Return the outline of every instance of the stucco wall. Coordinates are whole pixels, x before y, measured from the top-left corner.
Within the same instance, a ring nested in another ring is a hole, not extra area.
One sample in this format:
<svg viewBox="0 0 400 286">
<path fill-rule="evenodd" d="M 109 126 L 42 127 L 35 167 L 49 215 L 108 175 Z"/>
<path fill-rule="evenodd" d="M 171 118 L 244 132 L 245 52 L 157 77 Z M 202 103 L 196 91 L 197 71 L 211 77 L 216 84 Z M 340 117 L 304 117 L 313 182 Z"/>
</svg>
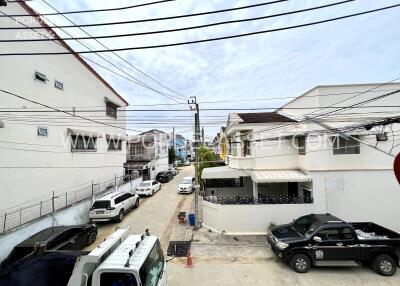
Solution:
<svg viewBox="0 0 400 286">
<path fill-rule="evenodd" d="M 315 204 L 289 205 L 219 205 L 203 201 L 203 226 L 213 231 L 220 233 L 225 232 L 225 234 L 246 234 L 251 235 L 266 234 L 271 223 L 280 224 L 291 222 L 293 219 L 306 214 L 319 212 L 323 211 Z"/>
<path fill-rule="evenodd" d="M 63 189 L 69 190 L 73 186 L 102 181 L 106 178 L 123 175 L 123 164 L 126 158 L 125 144 L 122 144 L 122 151 L 108 151 L 104 133 L 125 137 L 125 130 L 106 126 L 62 113 L 38 113 L 20 112 L 3 115 L 0 119 L 5 122 L 4 128 L 0 128 L 0 165 L 5 168 L 0 168 L 0 187 L 1 193 L 0 210 L 14 206 L 47 195 L 56 190 Z M 72 55 L 61 55 L 63 56 L 7 57 L 1 58 L 0 73 L 0 85 L 3 89 L 32 100 L 73 112 L 73 107 L 80 116 L 95 118 L 107 124 L 125 127 L 125 115 L 124 106 L 118 113 L 118 119 L 107 117 L 105 110 L 105 97 L 123 107 L 125 103 L 107 87 L 100 80 Z M 71 152 L 71 145 L 68 141 L 67 128 L 100 133 L 104 136 L 97 140 L 97 152 Z M 9 43 L 0 45 L 0 52 L 40 51 L 59 52 L 66 50 L 52 42 L 23 43 Z M 0 93 L 2 108 L 46 110 L 38 105 L 17 98 L 8 94 Z M 18 3 L 1 8 L 6 14 L 27 14 Z M 18 30 L 9 30 L 1 34 L 0 38 L 5 39 L 15 38 Z M 0 22 L 0 26 L 18 26 L 15 22 L 4 17 Z M 43 82 L 35 79 L 35 71 L 45 74 L 49 81 Z M 48 128 L 48 136 L 38 136 L 37 131 L 38 126 Z M 60 90 L 54 87 L 55 79 L 64 83 L 64 89 Z M 89 109 L 101 110 L 103 112 L 82 112 Z M 38 25 L 31 17 L 32 25 Z"/>
</svg>

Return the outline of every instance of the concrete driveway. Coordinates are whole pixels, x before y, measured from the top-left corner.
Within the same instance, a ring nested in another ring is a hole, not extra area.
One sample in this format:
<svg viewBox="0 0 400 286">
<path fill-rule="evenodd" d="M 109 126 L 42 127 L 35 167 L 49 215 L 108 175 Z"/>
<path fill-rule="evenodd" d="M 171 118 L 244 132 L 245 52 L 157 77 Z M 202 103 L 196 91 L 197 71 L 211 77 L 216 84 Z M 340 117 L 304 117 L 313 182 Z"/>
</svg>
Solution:
<svg viewBox="0 0 400 286">
<path fill-rule="evenodd" d="M 306 286 L 319 285 L 329 286 L 350 285 L 376 286 L 391 285 L 400 285 L 400 271 L 391 277 L 384 277 L 377 274 L 367 267 L 343 268 L 315 268 L 304 274 L 299 274 L 291 270 L 289 266 L 279 261 L 265 245 L 266 236 L 224 236 L 202 229 L 195 233 L 192 248 L 193 268 L 185 268 L 185 259 L 175 259 L 168 264 L 168 280 L 170 286 L 196 285 L 200 286 L 219 285 L 249 285 L 253 286 L 260 285 L 302 285 Z"/>
<path fill-rule="evenodd" d="M 170 238 L 174 231 L 174 227 L 177 223 L 177 213 L 182 210 L 189 210 L 194 196 L 193 194 L 187 195 L 177 194 L 177 187 L 185 176 L 194 176 L 194 169 L 191 165 L 187 167 L 182 167 L 178 175 L 176 175 L 172 181 L 162 184 L 162 189 L 151 197 L 140 197 L 140 207 L 129 212 L 121 223 L 106 222 L 97 224 L 98 228 L 98 234 L 97 241 L 88 249 L 90 250 L 102 242 L 103 240 L 114 232 L 116 227 L 122 228 L 126 227 L 130 228 L 130 233 L 141 234 L 148 228 L 151 234 L 159 237 L 161 241 L 164 250 L 166 251 Z"/>
</svg>

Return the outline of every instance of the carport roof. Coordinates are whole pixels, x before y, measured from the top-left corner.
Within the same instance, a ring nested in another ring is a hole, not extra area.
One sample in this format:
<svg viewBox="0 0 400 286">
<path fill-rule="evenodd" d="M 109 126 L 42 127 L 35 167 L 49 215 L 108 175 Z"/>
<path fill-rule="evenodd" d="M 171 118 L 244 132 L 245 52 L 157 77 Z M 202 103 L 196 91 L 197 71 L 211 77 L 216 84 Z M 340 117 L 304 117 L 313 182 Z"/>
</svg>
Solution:
<svg viewBox="0 0 400 286">
<path fill-rule="evenodd" d="M 292 182 L 311 182 L 311 177 L 308 175 L 299 170 L 265 170 L 261 171 L 252 171 L 252 172 L 251 176 L 253 181 L 257 183 L 269 183 Z"/>
<path fill-rule="evenodd" d="M 232 178 L 249 177 L 251 176 L 251 171 L 248 171 L 239 169 L 235 169 L 228 166 L 221 166 L 223 167 L 204 168 L 202 174 L 202 179 L 228 179 Z"/>
</svg>

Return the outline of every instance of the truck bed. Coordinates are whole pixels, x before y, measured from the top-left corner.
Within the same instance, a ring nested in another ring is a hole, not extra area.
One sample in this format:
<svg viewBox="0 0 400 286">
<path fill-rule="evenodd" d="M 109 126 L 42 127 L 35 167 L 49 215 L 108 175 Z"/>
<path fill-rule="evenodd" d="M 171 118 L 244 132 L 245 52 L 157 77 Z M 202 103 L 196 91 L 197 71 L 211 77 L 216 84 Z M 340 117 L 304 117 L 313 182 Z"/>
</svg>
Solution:
<svg viewBox="0 0 400 286">
<path fill-rule="evenodd" d="M 370 222 L 357 222 L 355 223 L 350 223 L 354 228 L 358 237 L 359 240 L 399 240 L 400 242 L 400 234 L 384 227 L 374 223 Z"/>
</svg>

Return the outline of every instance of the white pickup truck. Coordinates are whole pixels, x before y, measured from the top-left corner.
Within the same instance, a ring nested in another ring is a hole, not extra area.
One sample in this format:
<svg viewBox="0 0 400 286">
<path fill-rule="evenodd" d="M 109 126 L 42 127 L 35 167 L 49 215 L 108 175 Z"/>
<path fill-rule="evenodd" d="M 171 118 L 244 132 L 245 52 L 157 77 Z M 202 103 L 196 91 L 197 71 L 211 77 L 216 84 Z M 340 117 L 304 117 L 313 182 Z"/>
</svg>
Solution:
<svg viewBox="0 0 400 286">
<path fill-rule="evenodd" d="M 88 254 L 80 257 L 77 261 L 67 286 L 131 286 L 150 285 L 167 286 L 166 267 L 166 262 L 158 238 L 150 235 L 146 230 L 146 235 L 128 235 L 128 230 L 124 229 L 119 229 L 102 243 L 98 247 Z"/>
</svg>

